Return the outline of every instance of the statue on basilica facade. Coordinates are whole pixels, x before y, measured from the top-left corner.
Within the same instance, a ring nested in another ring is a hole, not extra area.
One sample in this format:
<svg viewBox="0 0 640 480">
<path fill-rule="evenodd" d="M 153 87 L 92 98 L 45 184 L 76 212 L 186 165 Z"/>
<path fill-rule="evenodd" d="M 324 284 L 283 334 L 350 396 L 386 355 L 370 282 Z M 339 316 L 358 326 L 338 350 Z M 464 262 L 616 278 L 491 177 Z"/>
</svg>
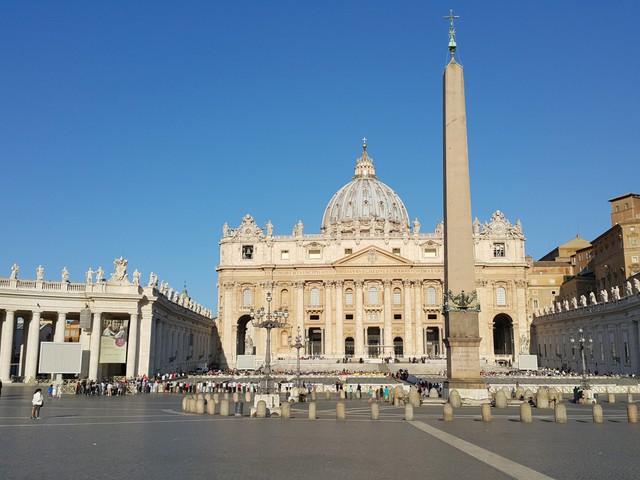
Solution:
<svg viewBox="0 0 640 480">
<path fill-rule="evenodd" d="M 637 293 L 640 293 L 640 280 L 638 278 L 634 278 L 634 285 Z"/>
<path fill-rule="evenodd" d="M 64 282 L 69 282 L 69 273 L 67 267 L 63 267 L 61 274 L 62 280 Z"/>
<path fill-rule="evenodd" d="M 608 301 L 608 293 L 606 289 L 602 289 L 600 293 L 603 303 L 607 303 Z"/>
<path fill-rule="evenodd" d="M 104 271 L 101 266 L 100 266 L 96 272 L 96 283 L 99 283 L 103 281 L 104 277 Z"/>
<path fill-rule="evenodd" d="M 416 234 L 420 233 L 421 224 L 417 218 L 415 218 L 415 219 L 413 222 L 413 233 Z"/>
<path fill-rule="evenodd" d="M 37 281 L 41 281 L 43 280 L 44 272 L 44 267 L 43 269 L 42 265 L 39 265 L 36 270 L 36 279 Z"/>
<path fill-rule="evenodd" d="M 13 280 L 17 279 L 19 270 L 19 266 L 15 263 L 14 263 L 11 268 L 11 270 L 10 279 L 14 279 Z"/>
<path fill-rule="evenodd" d="M 581 295 L 580 298 L 580 304 L 582 307 L 586 307 L 587 305 L 587 299 L 585 295 Z"/>
<path fill-rule="evenodd" d="M 578 307 L 578 303 L 576 297 L 572 297 L 571 301 L 571 305 L 573 309 L 577 309 Z"/>
<path fill-rule="evenodd" d="M 294 226 L 293 231 L 293 236 L 300 237 L 303 235 L 303 227 L 304 229 L 303 222 L 300 220 L 298 220 L 297 224 Z"/>
<path fill-rule="evenodd" d="M 136 268 L 133 273 L 133 284 L 135 285 L 139 285 L 140 282 L 141 272 L 139 272 Z"/>
<path fill-rule="evenodd" d="M 597 301 L 595 293 L 592 290 L 589 295 L 590 303 L 592 305 L 596 305 L 597 303 Z"/>
<path fill-rule="evenodd" d="M 273 225 L 271 221 L 272 220 L 269 220 L 266 225 L 266 228 L 267 236 L 272 236 L 273 234 Z"/>
<path fill-rule="evenodd" d="M 480 234 L 481 224 L 478 218 L 476 216 L 473 223 L 473 228 L 474 234 Z"/>
<path fill-rule="evenodd" d="M 625 287 L 625 296 L 630 296 L 633 294 L 632 290 L 632 286 L 630 281 L 627 281 Z"/>
<path fill-rule="evenodd" d="M 253 341 L 250 335 L 248 333 L 245 340 L 245 355 L 252 355 L 253 353 Z"/>
<path fill-rule="evenodd" d="M 620 300 L 620 294 L 619 287 L 617 286 L 611 288 L 612 294 L 612 298 L 615 300 Z"/>
<path fill-rule="evenodd" d="M 87 270 L 86 275 L 86 283 L 89 284 L 93 284 L 93 275 L 95 272 L 93 271 L 91 267 Z"/>
<path fill-rule="evenodd" d="M 225 222 L 222 229 L 223 233 L 223 237 L 227 237 L 229 233 L 229 227 L 227 222 Z"/>
</svg>

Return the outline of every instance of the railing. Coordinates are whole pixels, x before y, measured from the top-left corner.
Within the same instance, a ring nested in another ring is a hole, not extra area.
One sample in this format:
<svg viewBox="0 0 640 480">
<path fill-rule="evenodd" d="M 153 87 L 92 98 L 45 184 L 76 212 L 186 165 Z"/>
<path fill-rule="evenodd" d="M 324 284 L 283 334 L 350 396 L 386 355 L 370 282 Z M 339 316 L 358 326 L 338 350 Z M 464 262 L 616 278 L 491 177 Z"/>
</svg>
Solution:
<svg viewBox="0 0 640 480">
<path fill-rule="evenodd" d="M 18 289 L 35 289 L 36 287 L 36 281 L 22 280 L 18 280 L 16 285 Z"/>
<path fill-rule="evenodd" d="M 46 282 L 44 283 L 43 284 L 43 290 L 58 291 L 62 290 L 61 289 L 61 283 L 57 282 L 53 283 L 54 282 Z"/>
</svg>

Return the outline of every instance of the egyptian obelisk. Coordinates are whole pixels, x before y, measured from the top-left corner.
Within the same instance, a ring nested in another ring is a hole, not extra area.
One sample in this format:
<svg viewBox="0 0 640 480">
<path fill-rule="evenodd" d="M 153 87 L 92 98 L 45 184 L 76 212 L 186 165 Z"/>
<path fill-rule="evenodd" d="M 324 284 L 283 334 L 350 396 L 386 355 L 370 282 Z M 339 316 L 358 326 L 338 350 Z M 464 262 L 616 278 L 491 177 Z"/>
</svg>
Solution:
<svg viewBox="0 0 640 480">
<path fill-rule="evenodd" d="M 450 60 L 443 74 L 444 133 L 443 137 L 444 185 L 444 238 L 445 244 L 444 289 L 445 343 L 447 350 L 447 380 L 445 384 L 445 397 L 455 388 L 462 398 L 487 398 L 487 390 L 480 376 L 479 353 L 480 338 L 478 313 L 480 308 L 477 300 L 475 286 L 475 260 L 472 224 L 464 84 L 463 68 L 455 59 L 456 46 L 453 20 L 457 18 L 452 12 L 445 18 L 450 20 L 449 42 Z"/>
</svg>

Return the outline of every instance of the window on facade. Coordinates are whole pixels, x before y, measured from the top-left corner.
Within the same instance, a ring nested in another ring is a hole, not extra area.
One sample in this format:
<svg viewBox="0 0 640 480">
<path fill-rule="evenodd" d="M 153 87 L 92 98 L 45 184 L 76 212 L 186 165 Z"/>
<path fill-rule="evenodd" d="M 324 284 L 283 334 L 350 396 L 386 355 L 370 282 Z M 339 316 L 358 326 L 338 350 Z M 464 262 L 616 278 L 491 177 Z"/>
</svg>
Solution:
<svg viewBox="0 0 640 480">
<path fill-rule="evenodd" d="M 320 304 L 320 291 L 319 289 L 314 287 L 310 291 L 310 305 L 315 306 L 321 305 Z"/>
<path fill-rule="evenodd" d="M 496 290 L 496 304 L 500 306 L 502 306 L 506 305 L 506 291 L 504 287 L 497 287 Z"/>
<path fill-rule="evenodd" d="M 248 288 L 243 290 L 243 306 L 248 307 L 252 306 L 252 290 Z"/>
<path fill-rule="evenodd" d="M 536 299 L 534 299 L 533 302 L 533 308 L 537 309 L 538 307 L 539 309 L 539 301 Z"/>
<path fill-rule="evenodd" d="M 320 259 L 321 257 L 321 250 L 319 249 L 312 249 L 308 250 L 308 258 L 311 259 Z"/>
<path fill-rule="evenodd" d="M 310 320 L 314 320 L 316 321 L 320 319 L 320 316 L 318 315 L 310 315 Z"/>
<path fill-rule="evenodd" d="M 348 306 L 353 306 L 353 290 L 351 289 L 347 289 L 345 292 L 345 304 Z"/>
<path fill-rule="evenodd" d="M 632 246 L 636 246 L 638 245 L 638 241 L 636 237 L 631 237 L 630 240 L 630 245 Z"/>
<path fill-rule="evenodd" d="M 505 244 L 503 243 L 495 243 L 493 246 L 493 251 L 494 257 L 499 258 L 505 257 Z"/>
<path fill-rule="evenodd" d="M 394 314 L 394 317 L 393 315 L 394 320 L 402 320 L 402 314 Z"/>
<path fill-rule="evenodd" d="M 623 346 L 624 350 L 625 359 L 625 363 L 630 363 L 630 353 L 629 346 L 628 342 L 625 341 Z"/>
<path fill-rule="evenodd" d="M 346 314 L 345 316 L 345 320 L 353 320 L 354 318 L 353 314 Z"/>
<path fill-rule="evenodd" d="M 378 289 L 375 287 L 369 287 L 368 292 L 368 304 L 371 305 L 377 305 L 378 303 Z"/>
<path fill-rule="evenodd" d="M 396 305 L 401 305 L 402 301 L 401 300 L 401 291 L 399 288 L 395 288 L 393 291 L 393 304 Z"/>
<path fill-rule="evenodd" d="M 640 257 L 636 256 L 632 256 L 632 263 L 638 263 L 638 258 Z"/>
<path fill-rule="evenodd" d="M 251 245 L 243 245 L 242 248 L 242 258 L 245 259 L 253 259 L 254 249 L 255 248 Z"/>
<path fill-rule="evenodd" d="M 288 306 L 289 304 L 289 293 L 287 289 L 283 289 L 281 292 L 281 302 L 283 306 Z"/>
<path fill-rule="evenodd" d="M 436 289 L 433 287 L 428 287 L 426 291 L 426 301 L 427 305 L 435 305 L 436 303 Z"/>
<path fill-rule="evenodd" d="M 286 260 L 288 260 L 290 258 L 289 254 L 289 250 L 282 250 L 281 253 L 281 259 Z"/>
<path fill-rule="evenodd" d="M 345 248 L 344 251 L 344 255 L 347 256 L 351 255 L 353 252 L 354 251 L 350 248 Z"/>
<path fill-rule="evenodd" d="M 428 317 L 426 317 L 430 320 L 436 320 L 437 318 L 437 314 L 428 314 Z"/>
<path fill-rule="evenodd" d="M 400 255 L 400 252 L 401 254 L 400 248 L 393 248 L 392 251 L 393 254 L 396 255 Z"/>
<path fill-rule="evenodd" d="M 426 258 L 434 258 L 437 256 L 437 252 L 435 248 L 425 248 L 423 251 L 423 256 Z"/>
</svg>

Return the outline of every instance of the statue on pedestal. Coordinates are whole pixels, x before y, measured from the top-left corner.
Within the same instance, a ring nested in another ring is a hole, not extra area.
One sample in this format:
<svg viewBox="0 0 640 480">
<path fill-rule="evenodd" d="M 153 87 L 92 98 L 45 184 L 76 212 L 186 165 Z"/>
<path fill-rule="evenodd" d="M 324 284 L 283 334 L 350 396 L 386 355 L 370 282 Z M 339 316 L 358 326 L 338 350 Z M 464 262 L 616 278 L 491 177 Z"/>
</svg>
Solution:
<svg viewBox="0 0 640 480">
<path fill-rule="evenodd" d="M 36 280 L 39 281 L 43 281 L 44 269 L 42 266 L 43 265 L 39 265 L 36 270 Z"/>
<path fill-rule="evenodd" d="M 245 354 L 248 355 L 252 355 L 253 353 L 253 341 L 250 335 L 248 333 L 245 340 Z"/>
<path fill-rule="evenodd" d="M 133 273 L 133 284 L 135 285 L 139 285 L 140 281 L 141 274 L 136 268 Z"/>
<path fill-rule="evenodd" d="M 62 280 L 64 282 L 69 282 L 69 273 L 67 267 L 63 267 L 61 274 Z"/>
<path fill-rule="evenodd" d="M 92 270 L 91 266 L 87 271 L 86 274 L 86 283 L 89 284 L 93 284 L 93 273 L 96 273 Z"/>
<path fill-rule="evenodd" d="M 11 279 L 17 279 L 19 270 L 19 266 L 15 263 L 14 263 L 11 268 L 10 280 Z"/>
<path fill-rule="evenodd" d="M 104 272 L 101 266 L 100 266 L 96 272 L 96 283 L 99 283 L 103 281 L 104 276 Z"/>
</svg>

